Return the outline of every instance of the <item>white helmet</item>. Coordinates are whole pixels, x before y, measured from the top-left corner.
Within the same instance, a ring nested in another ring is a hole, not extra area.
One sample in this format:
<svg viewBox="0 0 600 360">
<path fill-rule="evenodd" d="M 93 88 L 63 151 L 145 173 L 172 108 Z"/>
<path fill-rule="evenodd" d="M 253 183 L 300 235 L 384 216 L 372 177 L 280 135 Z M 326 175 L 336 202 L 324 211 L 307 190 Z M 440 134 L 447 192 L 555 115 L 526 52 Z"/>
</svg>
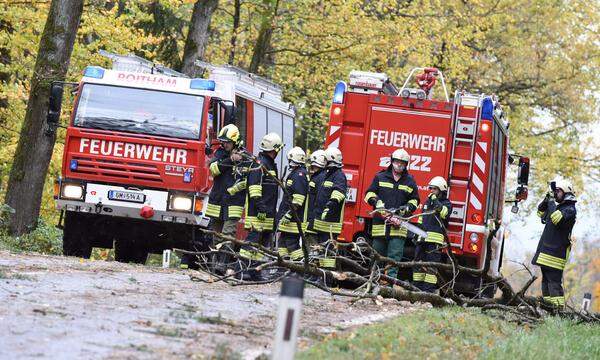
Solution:
<svg viewBox="0 0 600 360">
<path fill-rule="evenodd" d="M 327 161 L 325 155 L 325 151 L 321 149 L 319 149 L 315 151 L 310 155 L 310 163 L 311 165 L 316 167 L 323 168 L 327 165 Z"/>
<path fill-rule="evenodd" d="M 567 180 L 561 177 L 557 177 L 552 181 L 550 182 L 550 186 L 553 192 L 557 189 L 562 189 L 564 193 L 574 193 L 573 187 L 570 181 Z"/>
<path fill-rule="evenodd" d="M 398 149 L 394 151 L 391 156 L 392 161 L 395 159 L 403 161 L 408 163 L 410 160 L 410 156 L 406 150 L 402 149 Z"/>
<path fill-rule="evenodd" d="M 262 151 L 274 151 L 278 152 L 283 148 L 283 144 L 281 138 L 277 133 L 272 132 L 267 134 L 262 138 L 262 139 L 258 148 Z"/>
<path fill-rule="evenodd" d="M 342 165 L 343 159 L 341 151 L 337 148 L 333 147 L 330 147 L 325 150 L 325 157 L 327 161 L 327 165 L 330 166 L 341 167 Z"/>
<path fill-rule="evenodd" d="M 441 191 L 447 191 L 448 188 L 446 180 L 442 177 L 441 176 L 437 176 L 433 178 L 432 178 L 429 183 L 428 185 L 431 187 L 433 186 L 438 188 Z"/>
<path fill-rule="evenodd" d="M 305 152 L 302 148 L 298 147 L 294 147 L 288 151 L 287 156 L 288 161 L 292 164 L 299 165 L 305 164 L 306 160 L 306 156 Z"/>
</svg>

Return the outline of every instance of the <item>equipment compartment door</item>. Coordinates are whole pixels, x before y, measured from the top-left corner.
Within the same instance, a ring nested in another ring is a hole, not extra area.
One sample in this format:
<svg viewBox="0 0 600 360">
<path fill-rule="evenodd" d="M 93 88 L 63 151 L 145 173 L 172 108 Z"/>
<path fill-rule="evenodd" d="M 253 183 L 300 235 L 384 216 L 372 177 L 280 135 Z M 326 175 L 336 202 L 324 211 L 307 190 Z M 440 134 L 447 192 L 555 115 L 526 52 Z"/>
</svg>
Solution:
<svg viewBox="0 0 600 360">
<path fill-rule="evenodd" d="M 390 153 L 399 148 L 404 148 L 410 155 L 409 172 L 414 176 L 420 191 L 421 202 L 424 202 L 427 195 L 427 185 L 430 179 L 435 176 L 448 177 L 446 153 L 451 145 L 450 138 L 450 113 L 435 112 L 418 109 L 372 105 L 370 111 L 370 120 L 368 126 L 365 153 L 362 188 L 358 197 L 364 197 L 364 193 L 377 172 L 386 168 L 390 163 Z M 362 202 L 360 216 L 366 216 L 371 207 Z"/>
</svg>

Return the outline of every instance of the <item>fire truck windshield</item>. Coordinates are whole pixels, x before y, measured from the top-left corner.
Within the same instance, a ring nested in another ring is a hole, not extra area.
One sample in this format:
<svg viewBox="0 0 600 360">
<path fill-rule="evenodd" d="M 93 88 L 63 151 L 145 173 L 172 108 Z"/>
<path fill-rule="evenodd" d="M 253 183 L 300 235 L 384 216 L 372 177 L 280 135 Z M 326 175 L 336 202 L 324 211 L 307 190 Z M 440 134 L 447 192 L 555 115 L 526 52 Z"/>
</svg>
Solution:
<svg viewBox="0 0 600 360">
<path fill-rule="evenodd" d="M 130 132 L 188 139 L 199 139 L 204 101 L 203 96 L 144 89 L 131 88 L 96 84 L 84 84 L 79 100 L 73 124 L 78 127 Z"/>
</svg>

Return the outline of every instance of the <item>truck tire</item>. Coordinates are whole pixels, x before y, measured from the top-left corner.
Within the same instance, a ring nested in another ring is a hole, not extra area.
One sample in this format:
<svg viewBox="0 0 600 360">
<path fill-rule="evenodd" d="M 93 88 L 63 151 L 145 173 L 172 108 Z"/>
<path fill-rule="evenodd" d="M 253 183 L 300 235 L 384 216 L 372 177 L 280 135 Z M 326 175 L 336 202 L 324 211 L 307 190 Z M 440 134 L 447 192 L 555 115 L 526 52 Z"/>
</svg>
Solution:
<svg viewBox="0 0 600 360">
<path fill-rule="evenodd" d="M 64 219 L 63 238 L 63 254 L 66 256 L 73 256 L 85 258 L 90 258 L 92 247 L 90 241 L 90 235 L 88 234 L 89 226 L 89 219 L 83 214 L 75 212 L 67 211 L 66 210 Z"/>
</svg>

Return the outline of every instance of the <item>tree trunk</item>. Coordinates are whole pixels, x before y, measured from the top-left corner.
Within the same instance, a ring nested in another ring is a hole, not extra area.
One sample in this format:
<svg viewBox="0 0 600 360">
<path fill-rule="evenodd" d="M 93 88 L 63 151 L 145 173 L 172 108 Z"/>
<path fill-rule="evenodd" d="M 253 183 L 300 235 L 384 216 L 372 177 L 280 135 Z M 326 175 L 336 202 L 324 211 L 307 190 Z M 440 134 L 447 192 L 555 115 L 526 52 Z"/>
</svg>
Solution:
<svg viewBox="0 0 600 360">
<path fill-rule="evenodd" d="M 45 121 L 48 108 L 51 81 L 63 81 L 67 72 L 83 8 L 83 0 L 52 0 L 48 16 L 41 39 L 31 82 L 30 91 L 25 118 L 22 126 L 19 140 L 12 164 L 5 202 L 15 210 L 9 221 L 9 229 L 12 235 L 21 235 L 34 229 L 37 224 L 45 178 L 53 150 L 56 134 L 47 135 Z"/>
<path fill-rule="evenodd" d="M 252 73 L 261 73 L 260 68 L 267 63 L 268 57 L 268 51 L 271 46 L 271 40 L 274 26 L 274 22 L 278 11 L 279 0 L 262 0 L 265 6 L 265 10 L 263 14 L 258 36 L 256 41 L 250 66 L 248 71 Z"/>
<path fill-rule="evenodd" d="M 195 66 L 195 61 L 203 59 L 206 48 L 209 38 L 209 34 L 208 30 L 212 16 L 218 5 L 218 0 L 197 0 L 194 6 L 191 22 L 184 49 L 181 72 L 191 77 L 197 76 L 201 73 L 201 69 Z"/>
<path fill-rule="evenodd" d="M 234 64 L 236 49 L 237 38 L 240 21 L 241 0 L 234 0 L 234 4 L 233 25 L 232 34 L 230 41 L 230 45 L 231 47 L 228 62 L 228 64 L 232 65 Z"/>
</svg>

